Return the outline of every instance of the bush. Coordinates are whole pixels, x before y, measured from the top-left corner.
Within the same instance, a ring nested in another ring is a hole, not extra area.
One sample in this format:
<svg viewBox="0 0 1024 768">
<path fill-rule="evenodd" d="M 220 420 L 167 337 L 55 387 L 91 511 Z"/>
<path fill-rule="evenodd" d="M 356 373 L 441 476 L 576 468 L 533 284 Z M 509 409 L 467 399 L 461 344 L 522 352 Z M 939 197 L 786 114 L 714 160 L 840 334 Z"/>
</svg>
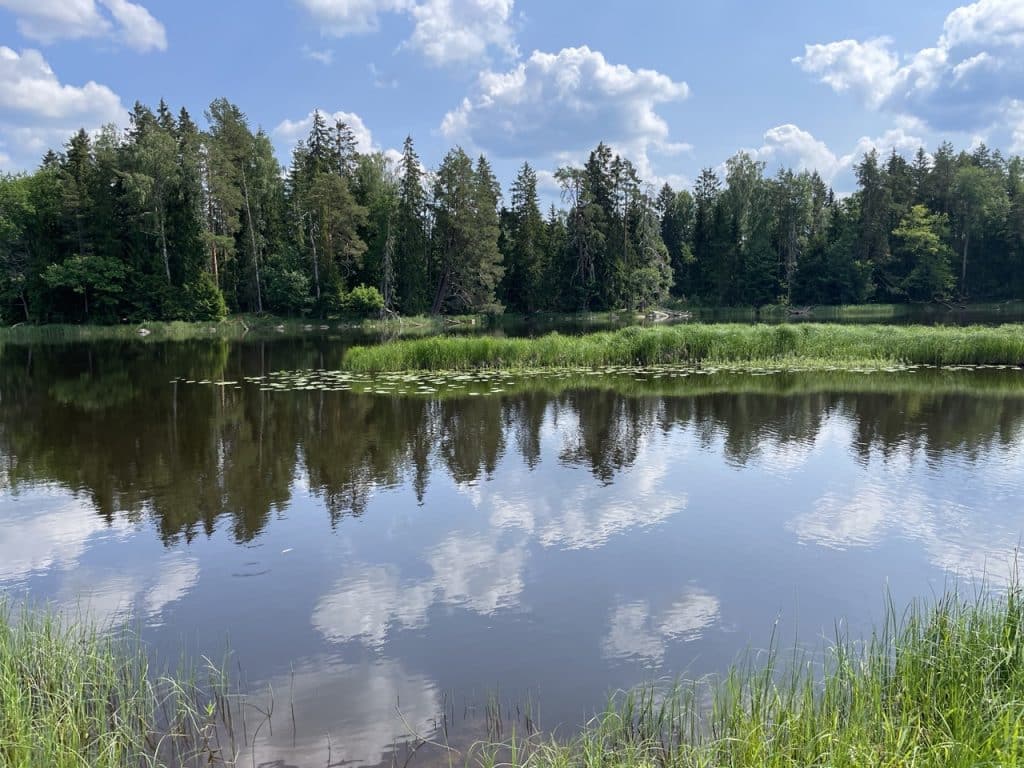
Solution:
<svg viewBox="0 0 1024 768">
<path fill-rule="evenodd" d="M 364 319 L 379 316 L 384 309 L 385 305 L 384 299 L 381 293 L 377 288 L 360 285 L 347 294 L 343 294 L 341 301 L 341 307 L 344 314 Z"/>
<path fill-rule="evenodd" d="M 311 304 L 309 279 L 298 270 L 288 269 L 279 257 L 268 261 L 265 273 L 265 294 L 267 306 L 273 312 L 284 315 L 298 316 L 307 311 Z"/>
<path fill-rule="evenodd" d="M 224 296 L 211 275 L 204 273 L 194 282 L 183 287 L 182 315 L 180 319 L 194 322 L 201 321 L 221 321 L 228 315 L 228 309 Z"/>
</svg>

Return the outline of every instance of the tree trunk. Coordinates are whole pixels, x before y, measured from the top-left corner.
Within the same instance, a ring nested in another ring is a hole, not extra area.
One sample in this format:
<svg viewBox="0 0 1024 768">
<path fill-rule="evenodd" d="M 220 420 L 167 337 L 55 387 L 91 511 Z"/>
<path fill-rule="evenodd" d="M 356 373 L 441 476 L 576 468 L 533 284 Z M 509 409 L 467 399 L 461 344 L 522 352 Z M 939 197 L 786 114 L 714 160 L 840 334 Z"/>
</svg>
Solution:
<svg viewBox="0 0 1024 768">
<path fill-rule="evenodd" d="M 167 243 L 164 215 L 161 213 L 159 216 L 159 227 L 162 253 L 168 285 L 171 285 L 172 282 Z"/>
<path fill-rule="evenodd" d="M 316 298 L 321 299 L 321 288 L 319 272 L 318 256 L 316 248 L 316 237 L 311 217 L 310 226 L 310 240 L 312 249 L 313 261 L 313 266 L 315 289 Z"/>
<path fill-rule="evenodd" d="M 962 301 L 966 295 L 966 281 L 968 258 L 968 249 L 970 236 L 969 230 L 965 232 L 962 259 L 962 268 L 960 292 L 960 297 Z"/>
<path fill-rule="evenodd" d="M 30 315 L 29 308 L 26 297 L 25 293 L 23 290 L 20 293 L 20 297 L 26 322 L 30 321 Z"/>
<path fill-rule="evenodd" d="M 89 315 L 88 289 L 86 287 L 83 291 L 85 318 L 88 319 Z"/>
<path fill-rule="evenodd" d="M 255 273 L 257 300 L 257 312 L 262 314 L 263 310 L 259 263 L 259 254 L 257 248 L 255 233 L 245 172 L 243 167 L 241 175 L 246 212 L 249 226 Z"/>
<path fill-rule="evenodd" d="M 448 291 L 450 276 L 450 269 L 446 268 L 437 289 L 431 310 L 431 315 L 438 315 L 444 303 Z"/>
</svg>

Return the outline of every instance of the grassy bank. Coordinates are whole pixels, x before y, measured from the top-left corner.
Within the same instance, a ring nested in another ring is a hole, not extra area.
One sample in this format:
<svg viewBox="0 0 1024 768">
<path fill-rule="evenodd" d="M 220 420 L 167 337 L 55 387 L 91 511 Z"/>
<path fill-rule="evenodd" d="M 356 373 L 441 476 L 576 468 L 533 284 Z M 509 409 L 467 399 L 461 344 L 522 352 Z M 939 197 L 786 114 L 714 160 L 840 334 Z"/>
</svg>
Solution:
<svg viewBox="0 0 1024 768">
<path fill-rule="evenodd" d="M 24 609 L 13 616 L 9 607 L 0 603 L 0 765 L 10 768 L 136 768 L 143 766 L 199 766 L 219 763 L 227 752 L 219 742 L 218 724 L 226 699 L 218 693 L 219 682 L 203 690 L 192 680 L 155 675 L 139 642 L 128 635 L 110 638 L 87 625 L 68 622 L 44 611 Z"/>
<path fill-rule="evenodd" d="M 1024 765 L 1024 611 L 1020 591 L 1013 587 L 1007 595 L 960 600 L 955 594 L 897 616 L 891 606 L 883 625 L 864 643 L 839 636 L 823 668 L 794 659 L 783 664 L 770 652 L 766 663 L 738 666 L 722 679 L 705 685 L 679 686 L 664 694 L 652 689 L 615 697 L 606 711 L 568 741 L 541 736 L 477 745 L 472 761 L 487 768 L 501 764 L 509 768 L 699 768 L 811 768 L 863 768 L 867 766 L 942 768 Z"/>
<path fill-rule="evenodd" d="M 354 347 L 345 354 L 344 368 L 358 372 L 404 371 L 408 370 L 545 369 L 608 366 L 638 366 L 741 363 L 811 367 L 883 365 L 887 363 L 942 365 L 1024 365 L 1024 325 L 953 327 L 820 325 L 779 326 L 729 324 L 636 328 L 576 336 L 552 334 L 530 340 L 487 337 L 441 337 L 402 341 L 371 347 Z"/>
<path fill-rule="evenodd" d="M 292 337 L 318 333 L 360 334 L 390 338 L 441 333 L 447 328 L 457 330 L 463 327 L 472 327 L 477 318 L 459 317 L 447 321 L 434 317 L 403 317 L 358 321 L 330 321 L 246 315 L 236 315 L 219 322 L 148 322 L 114 325 L 22 324 L 0 328 L 0 343 L 22 344 L 95 342 L 100 341 L 136 341 L 151 342 L 217 338 L 227 339 Z"/>
<path fill-rule="evenodd" d="M 500 742 L 480 742 L 466 752 L 447 751 L 444 764 L 477 768 L 701 768 L 809 768 L 1013 766 L 1024 762 L 1024 601 L 1015 582 L 1005 592 L 979 592 L 964 600 L 956 592 L 898 613 L 890 604 L 883 622 L 865 641 L 839 634 L 824 659 L 769 650 L 717 678 L 663 690 L 651 687 L 613 697 L 606 711 L 566 739 L 538 732 Z M 44 612 L 27 610 L 13 617 L 5 608 L 0 614 L 0 765 L 11 768 L 185 766 L 232 763 L 236 745 L 218 741 L 231 730 L 230 711 L 219 682 L 206 695 L 192 682 L 153 677 L 140 644 L 125 637 L 110 639 L 85 626 L 65 623 Z"/>
</svg>

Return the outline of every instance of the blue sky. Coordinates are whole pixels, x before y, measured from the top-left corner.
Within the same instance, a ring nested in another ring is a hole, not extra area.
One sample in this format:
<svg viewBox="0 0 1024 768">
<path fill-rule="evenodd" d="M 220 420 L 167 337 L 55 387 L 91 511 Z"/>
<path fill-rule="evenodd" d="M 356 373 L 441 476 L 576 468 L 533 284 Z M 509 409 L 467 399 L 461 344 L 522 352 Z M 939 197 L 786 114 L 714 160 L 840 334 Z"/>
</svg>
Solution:
<svg viewBox="0 0 1024 768">
<path fill-rule="evenodd" d="M 817 169 L 842 191 L 852 185 L 848 167 L 868 147 L 912 153 L 920 143 L 932 150 L 945 137 L 964 147 L 982 140 L 1009 151 L 1024 151 L 1024 0 L 983 0 L 973 3 L 871 0 L 840 4 L 806 0 L 689 2 L 570 0 L 192 0 L 0 0 L 0 169 L 32 168 L 44 150 L 78 127 L 123 121 L 133 101 L 186 106 L 198 120 L 211 99 L 227 95 L 270 135 L 285 163 L 295 139 L 304 134 L 313 109 L 342 114 L 358 128 L 363 147 L 394 151 L 410 133 L 426 165 L 433 167 L 453 144 L 489 154 L 505 182 L 525 158 L 542 172 L 542 182 L 550 185 L 550 171 L 567 162 L 578 162 L 602 138 L 632 159 L 649 181 L 684 186 L 705 166 L 716 167 L 741 147 L 767 162 L 770 170 L 782 164 Z"/>
</svg>

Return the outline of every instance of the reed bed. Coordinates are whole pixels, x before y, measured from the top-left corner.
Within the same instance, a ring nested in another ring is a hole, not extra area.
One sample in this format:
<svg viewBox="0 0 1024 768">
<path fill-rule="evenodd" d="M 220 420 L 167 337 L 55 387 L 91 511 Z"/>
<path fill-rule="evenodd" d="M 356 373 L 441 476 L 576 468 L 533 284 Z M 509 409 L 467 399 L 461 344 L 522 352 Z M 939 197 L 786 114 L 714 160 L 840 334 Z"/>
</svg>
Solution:
<svg viewBox="0 0 1024 768">
<path fill-rule="evenodd" d="M 900 768 L 974 768 L 978 766 L 1018 766 L 1024 764 L 1024 614 L 1020 590 L 1015 586 L 1001 596 L 978 594 L 963 600 L 956 593 L 915 605 L 900 616 L 890 604 L 883 624 L 865 641 L 856 642 L 839 631 L 824 665 L 798 658 L 781 660 L 774 649 L 767 653 L 767 662 L 740 664 L 719 681 L 673 687 L 666 692 L 652 687 L 613 696 L 607 709 L 568 741 L 537 734 L 477 744 L 468 762 L 484 768 L 655 768 L 864 768 L 870 766 Z"/>
<path fill-rule="evenodd" d="M 13 615 L 9 606 L 0 603 L 0 766 L 15 768 L 145 768 L 230 764 L 233 751 L 220 743 L 231 714 L 224 679 L 210 666 L 209 684 L 200 687 L 194 676 L 158 676 L 153 673 L 142 645 L 129 634 L 106 635 L 88 623 L 71 622 L 45 610 L 23 608 Z"/>
<path fill-rule="evenodd" d="M 343 358 L 343 368 L 357 372 L 411 371 L 415 370 L 458 371 L 486 369 L 546 369 L 613 366 L 695 365 L 752 362 L 769 365 L 788 364 L 821 368 L 845 364 L 968 365 L 1024 365 L 1024 325 L 952 327 L 814 324 L 790 325 L 692 325 L 646 328 L 633 327 L 618 331 L 569 336 L 553 333 L 538 338 L 442 337 L 398 341 L 374 346 L 352 347 Z"/>
</svg>

